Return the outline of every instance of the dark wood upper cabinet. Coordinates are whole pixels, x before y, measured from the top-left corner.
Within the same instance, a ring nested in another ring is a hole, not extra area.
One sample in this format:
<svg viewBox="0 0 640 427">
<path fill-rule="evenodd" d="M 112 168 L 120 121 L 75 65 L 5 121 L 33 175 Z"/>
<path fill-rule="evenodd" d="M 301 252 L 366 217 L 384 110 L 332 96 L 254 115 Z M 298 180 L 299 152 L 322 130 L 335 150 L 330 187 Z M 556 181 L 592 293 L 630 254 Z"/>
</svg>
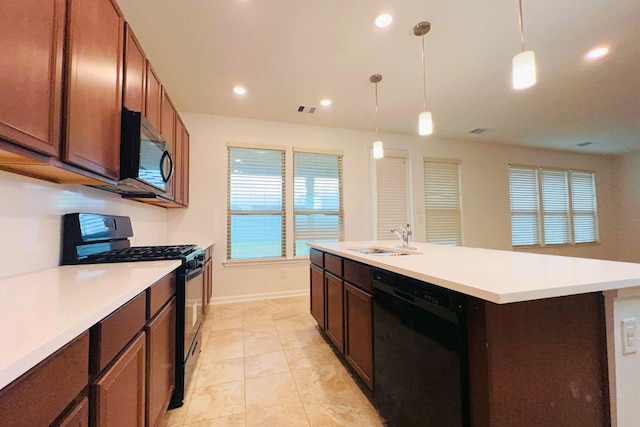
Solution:
<svg viewBox="0 0 640 427">
<path fill-rule="evenodd" d="M 57 157 L 59 152 L 61 120 L 64 37 L 66 2 L 62 0 L 21 0 L 0 2 L 0 44 L 2 52 L 2 70 L 0 74 L 0 138 L 43 153 Z"/>
<path fill-rule="evenodd" d="M 190 136 L 185 126 L 183 126 L 182 135 L 182 194 L 182 205 L 186 207 L 189 205 L 189 184 L 190 162 Z"/>
<path fill-rule="evenodd" d="M 63 160 L 113 179 L 119 179 L 120 147 L 120 133 L 122 101 L 122 71 L 124 36 L 124 21 L 123 16 L 115 2 L 110 0 L 98 0 L 92 1 L 70 0 L 68 18 L 68 43 L 67 47 L 68 73 L 66 92 L 66 141 L 63 152 Z"/>
<path fill-rule="evenodd" d="M 172 178 L 168 190 L 165 192 L 167 197 L 172 200 L 175 194 L 176 172 L 176 140 L 175 138 L 176 122 L 175 118 L 176 114 L 175 108 L 166 91 L 162 87 L 161 117 L 160 126 L 160 134 L 166 141 L 168 149 L 171 154 L 174 163 L 173 165 L 174 169 Z"/>
<path fill-rule="evenodd" d="M 123 104 L 127 109 L 145 114 L 146 63 L 146 57 L 144 52 L 129 24 L 125 23 L 125 53 L 123 85 L 124 89 Z"/>
<path fill-rule="evenodd" d="M 160 81 L 152 67 L 150 62 L 147 59 L 146 64 L 146 78 L 145 101 L 145 116 L 149 122 L 153 125 L 156 130 L 160 131 L 161 94 L 161 85 Z"/>
<path fill-rule="evenodd" d="M 183 197 L 184 193 L 183 188 L 183 171 L 184 167 L 183 144 L 184 125 L 177 112 L 175 115 L 175 138 L 174 163 L 175 167 L 174 176 L 174 201 L 179 204 L 183 204 Z"/>
</svg>

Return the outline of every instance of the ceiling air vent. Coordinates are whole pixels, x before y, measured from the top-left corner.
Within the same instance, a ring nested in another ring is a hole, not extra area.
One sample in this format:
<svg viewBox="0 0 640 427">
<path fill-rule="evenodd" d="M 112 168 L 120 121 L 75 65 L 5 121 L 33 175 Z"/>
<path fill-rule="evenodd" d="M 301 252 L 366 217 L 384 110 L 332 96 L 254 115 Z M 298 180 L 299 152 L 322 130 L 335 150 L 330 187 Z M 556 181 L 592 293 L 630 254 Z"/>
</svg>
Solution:
<svg viewBox="0 0 640 427">
<path fill-rule="evenodd" d="M 582 147 L 583 147 L 594 144 L 594 142 L 592 142 L 586 141 L 588 142 L 584 142 L 576 144 L 577 146 Z"/>
<path fill-rule="evenodd" d="M 482 134 L 491 130 L 487 128 L 476 128 L 470 131 L 469 132 L 469 133 L 474 134 Z"/>
<path fill-rule="evenodd" d="M 316 111 L 317 107 L 313 106 L 308 106 L 300 105 L 297 111 L 303 113 L 313 114 Z"/>
</svg>

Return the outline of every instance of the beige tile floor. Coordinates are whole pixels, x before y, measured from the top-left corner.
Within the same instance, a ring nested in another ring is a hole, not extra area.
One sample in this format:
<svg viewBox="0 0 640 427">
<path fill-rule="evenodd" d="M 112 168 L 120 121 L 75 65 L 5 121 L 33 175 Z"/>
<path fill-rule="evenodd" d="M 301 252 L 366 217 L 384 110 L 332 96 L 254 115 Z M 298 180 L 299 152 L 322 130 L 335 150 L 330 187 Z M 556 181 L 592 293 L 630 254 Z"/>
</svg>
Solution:
<svg viewBox="0 0 640 427">
<path fill-rule="evenodd" d="M 183 407 L 168 411 L 166 426 L 191 426 L 195 427 L 242 426 L 382 426 L 379 416 L 347 370 L 318 331 L 317 322 L 309 315 L 309 297 L 289 297 L 284 298 L 228 304 L 212 305 L 203 327 L 203 347 L 194 377 L 187 392 Z"/>
</svg>

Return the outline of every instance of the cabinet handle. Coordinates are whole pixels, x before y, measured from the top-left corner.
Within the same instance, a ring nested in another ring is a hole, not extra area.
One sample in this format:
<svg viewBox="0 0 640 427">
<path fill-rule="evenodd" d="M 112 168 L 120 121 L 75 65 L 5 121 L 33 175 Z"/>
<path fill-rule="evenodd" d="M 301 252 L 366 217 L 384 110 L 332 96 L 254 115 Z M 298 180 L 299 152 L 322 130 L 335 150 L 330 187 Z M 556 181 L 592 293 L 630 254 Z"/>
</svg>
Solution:
<svg viewBox="0 0 640 427">
<path fill-rule="evenodd" d="M 169 152 L 165 150 L 161 157 L 160 162 L 160 168 L 163 181 L 163 182 L 167 183 L 171 177 L 173 173 L 174 168 L 173 165 L 173 161 L 171 157 Z M 167 159 L 169 162 L 169 172 L 167 176 L 165 176 L 165 173 L 164 164 Z"/>
</svg>

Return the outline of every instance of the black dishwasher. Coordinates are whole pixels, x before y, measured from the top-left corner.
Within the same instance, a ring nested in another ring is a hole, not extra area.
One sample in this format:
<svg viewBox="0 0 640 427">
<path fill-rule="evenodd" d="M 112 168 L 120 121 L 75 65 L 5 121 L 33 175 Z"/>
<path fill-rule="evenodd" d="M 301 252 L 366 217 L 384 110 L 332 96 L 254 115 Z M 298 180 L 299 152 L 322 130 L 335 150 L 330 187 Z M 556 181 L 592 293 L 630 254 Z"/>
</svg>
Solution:
<svg viewBox="0 0 640 427">
<path fill-rule="evenodd" d="M 466 336 L 465 301 L 463 295 L 434 285 L 382 270 L 373 269 L 374 327 L 374 346 L 375 386 L 373 396 L 374 404 L 391 427 L 425 426 L 436 427 L 469 426 L 470 422 Z"/>
</svg>

